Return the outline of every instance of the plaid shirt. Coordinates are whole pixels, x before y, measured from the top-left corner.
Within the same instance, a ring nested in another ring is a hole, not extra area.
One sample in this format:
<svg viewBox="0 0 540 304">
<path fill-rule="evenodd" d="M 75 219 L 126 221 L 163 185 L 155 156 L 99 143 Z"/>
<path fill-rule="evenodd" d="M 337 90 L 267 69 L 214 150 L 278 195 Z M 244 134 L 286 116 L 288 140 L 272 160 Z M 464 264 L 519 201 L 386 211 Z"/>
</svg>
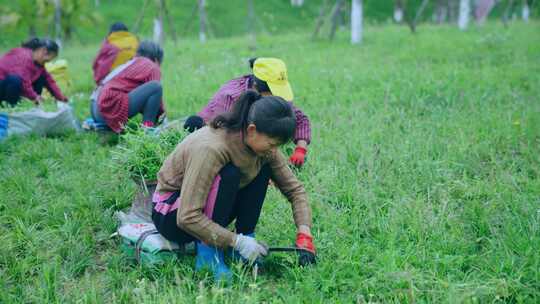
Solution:
<svg viewBox="0 0 540 304">
<path fill-rule="evenodd" d="M 233 79 L 223 85 L 204 108 L 197 114 L 203 118 L 205 122 L 209 122 L 218 115 L 231 109 L 233 105 L 238 99 L 240 95 L 249 89 L 253 87 L 252 75 L 246 75 Z M 296 117 L 296 129 L 294 139 L 295 143 L 300 140 L 304 140 L 309 144 L 311 140 L 311 132 L 309 119 L 301 110 L 297 108 L 291 103 Z"/>
<path fill-rule="evenodd" d="M 44 67 L 34 62 L 32 56 L 32 50 L 24 47 L 11 49 L 10 51 L 0 58 L 0 79 L 4 79 L 8 75 L 18 75 L 22 80 L 22 96 L 34 100 L 38 99 L 38 95 L 33 89 L 32 85 L 40 76 L 44 75 L 45 79 L 45 86 L 52 95 L 58 100 L 63 101 L 67 101 L 67 98 L 64 96 L 54 80 Z"/>
<path fill-rule="evenodd" d="M 120 133 L 123 129 L 123 127 L 128 120 L 128 103 L 129 105 L 128 93 L 139 86 L 152 80 L 160 81 L 161 77 L 160 68 L 157 64 L 145 57 L 135 57 L 134 62 L 127 67 L 104 85 L 100 92 L 98 100 L 98 109 L 109 127 L 115 132 Z M 159 114 L 161 115 L 164 111 L 163 100 Z"/>
<path fill-rule="evenodd" d="M 94 76 L 94 81 L 98 84 L 108 75 L 111 70 L 112 65 L 117 56 L 120 51 L 119 48 L 109 43 L 106 39 L 102 45 L 98 53 L 98 54 L 94 60 L 92 67 Z"/>
</svg>

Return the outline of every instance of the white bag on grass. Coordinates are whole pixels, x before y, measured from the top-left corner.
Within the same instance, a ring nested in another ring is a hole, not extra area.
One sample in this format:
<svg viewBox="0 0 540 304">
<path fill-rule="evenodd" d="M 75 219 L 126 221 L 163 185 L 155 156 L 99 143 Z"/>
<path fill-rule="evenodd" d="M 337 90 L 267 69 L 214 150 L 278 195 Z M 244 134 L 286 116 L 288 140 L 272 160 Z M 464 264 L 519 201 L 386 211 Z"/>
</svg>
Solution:
<svg viewBox="0 0 540 304">
<path fill-rule="evenodd" d="M 134 244 L 138 242 L 143 234 L 147 234 L 143 241 L 141 245 L 142 249 L 146 251 L 154 254 L 160 251 L 166 250 L 170 251 L 175 250 L 180 250 L 180 246 L 173 242 L 168 241 L 158 233 L 153 223 L 133 223 L 129 224 L 125 224 L 121 225 L 118 229 L 118 234 L 122 237 L 127 239 Z"/>
<path fill-rule="evenodd" d="M 121 238 L 121 248 L 123 252 L 141 264 L 158 265 L 174 259 L 180 254 L 186 252 L 186 247 L 167 240 L 156 229 L 151 217 L 153 205 L 152 202 L 152 195 L 156 187 L 156 183 L 144 183 L 144 190 L 142 185 L 139 185 L 139 191 L 133 201 L 130 210 L 116 212 L 115 215 L 120 223 L 117 233 Z"/>
<path fill-rule="evenodd" d="M 7 136 L 18 135 L 24 135 L 35 134 L 44 136 L 49 135 L 58 135 L 70 130 L 80 131 L 80 125 L 73 112 L 73 108 L 67 104 L 58 102 L 57 105 L 57 111 L 49 112 L 37 107 L 27 111 L 20 112 L 2 113 L 0 108 L 0 140 Z"/>
</svg>

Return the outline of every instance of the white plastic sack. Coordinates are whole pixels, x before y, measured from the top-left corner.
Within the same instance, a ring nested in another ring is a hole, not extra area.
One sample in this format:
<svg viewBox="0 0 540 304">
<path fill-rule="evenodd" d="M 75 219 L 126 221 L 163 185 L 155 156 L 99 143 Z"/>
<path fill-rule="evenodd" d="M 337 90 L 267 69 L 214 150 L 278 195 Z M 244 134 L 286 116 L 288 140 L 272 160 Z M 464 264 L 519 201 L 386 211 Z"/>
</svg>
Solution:
<svg viewBox="0 0 540 304">
<path fill-rule="evenodd" d="M 154 254 L 158 252 L 166 250 L 167 251 L 180 250 L 180 246 L 176 243 L 170 242 L 163 237 L 158 233 L 154 234 L 151 234 L 147 236 L 142 244 L 142 248 L 143 250 Z M 127 239 L 133 243 L 137 243 L 142 234 L 148 231 L 153 231 L 156 229 L 153 223 L 133 223 L 129 224 L 124 224 L 118 228 L 118 234 L 123 238 Z"/>
<path fill-rule="evenodd" d="M 0 112 L 0 139 L 8 136 L 17 135 L 24 135 L 35 134 L 44 136 L 47 135 L 55 135 L 64 133 L 69 130 L 80 131 L 80 125 L 73 112 L 73 108 L 69 105 L 64 103 L 57 103 L 58 110 L 54 112 L 47 112 L 40 108 L 36 108 L 22 112 L 4 113 Z"/>
</svg>

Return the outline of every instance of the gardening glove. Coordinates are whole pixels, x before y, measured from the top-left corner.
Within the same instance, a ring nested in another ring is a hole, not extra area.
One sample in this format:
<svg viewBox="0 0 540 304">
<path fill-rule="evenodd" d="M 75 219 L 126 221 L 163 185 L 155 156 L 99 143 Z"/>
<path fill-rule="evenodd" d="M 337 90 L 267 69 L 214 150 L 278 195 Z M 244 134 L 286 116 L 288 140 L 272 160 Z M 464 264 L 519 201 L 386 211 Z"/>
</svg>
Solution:
<svg viewBox="0 0 540 304">
<path fill-rule="evenodd" d="M 241 256 L 248 260 L 248 261 L 253 262 L 260 256 L 267 256 L 267 249 L 253 238 L 248 236 L 244 236 L 243 234 L 238 234 L 235 241 L 234 248 L 239 252 Z"/>
<path fill-rule="evenodd" d="M 299 265 L 304 266 L 311 264 L 316 264 L 316 252 L 315 248 L 313 244 L 313 239 L 310 235 L 300 232 L 296 236 L 296 244 L 295 242 L 296 247 L 304 249 L 309 252 L 301 252 L 299 256 Z"/>
<path fill-rule="evenodd" d="M 291 156 L 289 160 L 291 163 L 298 167 L 300 167 L 304 164 L 306 155 L 308 150 L 302 147 L 296 147 L 293 154 Z"/>
</svg>

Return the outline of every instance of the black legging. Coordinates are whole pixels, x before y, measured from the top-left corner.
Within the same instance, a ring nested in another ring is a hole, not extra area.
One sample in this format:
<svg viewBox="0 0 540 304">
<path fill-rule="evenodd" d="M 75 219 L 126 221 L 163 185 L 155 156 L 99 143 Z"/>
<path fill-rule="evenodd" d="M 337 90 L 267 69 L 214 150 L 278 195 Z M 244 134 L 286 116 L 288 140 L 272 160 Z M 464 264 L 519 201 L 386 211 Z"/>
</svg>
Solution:
<svg viewBox="0 0 540 304">
<path fill-rule="evenodd" d="M 221 179 L 211 219 L 221 226 L 226 227 L 235 220 L 236 233 L 249 234 L 254 232 L 259 219 L 263 204 L 266 194 L 271 171 L 268 165 L 263 166 L 254 180 L 243 188 L 239 189 L 240 175 L 240 170 L 232 164 L 227 164 L 218 172 Z M 164 215 L 158 212 L 154 209 L 152 213 L 152 219 L 158 231 L 168 240 L 181 244 L 187 243 L 195 240 L 195 238 L 177 226 L 177 209 Z M 180 192 L 175 192 L 165 203 L 172 205 L 180 197 Z"/>
<path fill-rule="evenodd" d="M 139 86 L 128 93 L 128 119 L 142 112 L 143 117 L 143 122 L 149 121 L 153 123 L 157 123 L 158 114 L 161 107 L 162 93 L 162 87 L 159 81 L 150 81 Z M 90 109 L 93 119 L 97 122 L 102 123 L 106 123 L 102 115 L 99 111 L 97 101 L 93 100 Z"/>
<path fill-rule="evenodd" d="M 20 101 L 22 93 L 22 79 L 20 76 L 13 74 L 8 74 L 4 79 L 0 80 L 0 102 L 5 101 L 9 104 L 13 106 L 17 104 Z M 35 92 L 40 96 L 46 83 L 45 75 L 41 75 L 32 85 Z"/>
<path fill-rule="evenodd" d="M 128 106 L 128 117 L 130 118 L 140 113 L 143 115 L 143 122 L 149 121 L 155 123 L 160 109 L 162 96 L 162 85 L 157 81 L 150 81 L 139 86 L 130 92 L 128 94 L 129 103 Z"/>
</svg>

